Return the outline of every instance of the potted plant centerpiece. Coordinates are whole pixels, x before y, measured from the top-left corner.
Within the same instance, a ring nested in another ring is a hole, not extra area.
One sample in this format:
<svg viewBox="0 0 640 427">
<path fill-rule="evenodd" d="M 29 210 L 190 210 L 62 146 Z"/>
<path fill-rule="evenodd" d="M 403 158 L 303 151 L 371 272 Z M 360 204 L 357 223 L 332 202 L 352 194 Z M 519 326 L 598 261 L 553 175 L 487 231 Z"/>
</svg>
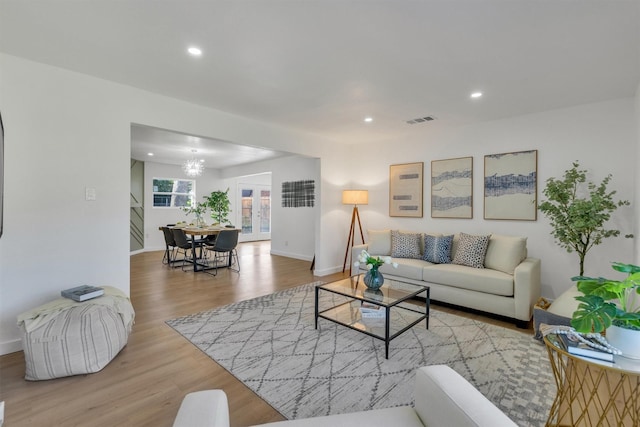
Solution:
<svg viewBox="0 0 640 427">
<path fill-rule="evenodd" d="M 206 206 L 211 209 L 211 218 L 214 219 L 214 223 L 217 224 L 230 223 L 228 216 L 231 211 L 230 206 L 230 202 L 228 196 L 229 188 L 225 191 L 214 191 L 208 196 L 204 196 Z"/>
<path fill-rule="evenodd" d="M 195 225 L 198 227 L 205 227 L 206 223 L 204 222 L 203 215 L 205 214 L 207 207 L 206 203 L 197 202 L 193 206 L 189 200 L 186 206 L 180 208 L 188 215 L 193 213 L 196 217 L 196 221 Z"/>
<path fill-rule="evenodd" d="M 387 256 L 383 257 L 377 256 L 371 256 L 366 250 L 362 250 L 358 257 L 358 261 L 354 262 L 354 267 L 359 268 L 360 264 L 362 263 L 366 264 L 368 270 L 364 278 L 365 285 L 370 289 L 375 290 L 379 289 L 384 284 L 384 276 L 377 269 L 384 264 L 390 264 L 395 268 L 399 267 L 397 263 L 392 262 L 391 257 Z"/>
<path fill-rule="evenodd" d="M 621 350 L 623 356 L 635 359 L 640 359 L 640 266 L 616 262 L 611 265 L 614 270 L 627 274 L 626 278 L 621 281 L 602 278 L 595 278 L 579 276 L 573 278 L 577 283 L 578 290 L 585 295 L 576 297 L 580 303 L 577 310 L 573 314 L 571 325 L 579 332 L 585 333 L 606 331 L 607 341 L 613 346 Z"/>
</svg>

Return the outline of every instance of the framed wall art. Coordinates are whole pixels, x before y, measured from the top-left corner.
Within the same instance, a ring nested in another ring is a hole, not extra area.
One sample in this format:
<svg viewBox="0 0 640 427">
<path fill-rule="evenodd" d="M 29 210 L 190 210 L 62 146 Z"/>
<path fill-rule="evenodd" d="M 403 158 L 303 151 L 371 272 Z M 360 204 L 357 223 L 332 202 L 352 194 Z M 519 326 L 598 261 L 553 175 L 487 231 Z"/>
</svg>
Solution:
<svg viewBox="0 0 640 427">
<path fill-rule="evenodd" d="M 537 217 L 537 150 L 489 155 L 484 156 L 484 218 L 490 220 L 522 220 L 535 221 Z"/>
<path fill-rule="evenodd" d="M 282 182 L 282 207 L 287 208 L 310 207 L 314 207 L 315 201 L 315 180 L 300 180 L 302 181 Z"/>
<path fill-rule="evenodd" d="M 460 158 L 441 160 L 435 160 L 431 162 L 431 218 L 462 218 L 469 219 L 473 217 L 472 201 L 473 179 L 473 157 L 464 157 Z"/>
<path fill-rule="evenodd" d="M 390 165 L 390 182 L 389 186 L 390 190 L 389 213 L 391 217 L 423 217 L 423 174 L 424 162 L 411 163 L 394 165 Z"/>
</svg>

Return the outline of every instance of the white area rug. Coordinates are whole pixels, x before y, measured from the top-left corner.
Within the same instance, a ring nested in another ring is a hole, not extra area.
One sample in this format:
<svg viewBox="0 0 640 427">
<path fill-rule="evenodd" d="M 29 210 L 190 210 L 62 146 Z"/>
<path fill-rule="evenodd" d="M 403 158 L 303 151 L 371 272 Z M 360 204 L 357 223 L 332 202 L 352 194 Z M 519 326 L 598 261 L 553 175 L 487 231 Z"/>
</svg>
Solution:
<svg viewBox="0 0 640 427">
<path fill-rule="evenodd" d="M 447 364 L 469 381 L 520 426 L 543 426 L 555 393 L 555 384 L 545 348 L 528 334 L 432 310 L 428 331 L 422 322 L 391 342 L 388 361 L 384 357 L 384 342 L 324 319 L 319 319 L 319 330 L 314 330 L 314 287 L 318 282 L 168 321 L 167 323 L 259 395 L 288 419 L 303 418 L 413 404 L 414 370 L 422 365 Z"/>
</svg>

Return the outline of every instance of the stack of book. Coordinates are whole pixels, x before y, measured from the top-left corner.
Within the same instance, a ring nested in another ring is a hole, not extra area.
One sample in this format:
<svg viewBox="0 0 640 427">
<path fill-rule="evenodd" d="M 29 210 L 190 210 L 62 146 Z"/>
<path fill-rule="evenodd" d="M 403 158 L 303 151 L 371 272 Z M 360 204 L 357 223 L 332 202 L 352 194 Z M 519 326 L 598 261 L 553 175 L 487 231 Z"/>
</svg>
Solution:
<svg viewBox="0 0 640 427">
<path fill-rule="evenodd" d="M 72 288 L 61 291 L 61 296 L 67 298 L 71 299 L 75 301 L 80 302 L 101 296 L 105 293 L 103 288 L 86 285 L 76 287 Z"/>
<path fill-rule="evenodd" d="M 580 341 L 575 337 L 563 334 L 559 335 L 568 353 L 580 356 L 588 357 L 609 362 L 613 361 L 613 354 L 592 346 Z M 597 345 L 602 345 L 590 337 L 584 339 Z"/>
<path fill-rule="evenodd" d="M 386 316 L 386 312 L 384 307 L 369 303 L 363 302 L 360 308 L 361 317 L 364 319 L 384 319 Z"/>
</svg>

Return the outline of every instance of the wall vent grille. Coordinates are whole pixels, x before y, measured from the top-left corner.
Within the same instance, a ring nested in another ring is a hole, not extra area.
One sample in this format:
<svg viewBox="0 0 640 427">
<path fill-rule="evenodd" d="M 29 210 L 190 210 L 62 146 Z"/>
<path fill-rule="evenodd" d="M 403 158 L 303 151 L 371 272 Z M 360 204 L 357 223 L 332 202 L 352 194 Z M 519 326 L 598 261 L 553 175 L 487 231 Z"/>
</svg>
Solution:
<svg viewBox="0 0 640 427">
<path fill-rule="evenodd" d="M 412 125 L 420 123 L 423 123 L 435 120 L 437 118 L 433 116 L 424 116 L 426 117 L 421 117 L 413 119 L 406 121 L 406 123 Z"/>
</svg>

